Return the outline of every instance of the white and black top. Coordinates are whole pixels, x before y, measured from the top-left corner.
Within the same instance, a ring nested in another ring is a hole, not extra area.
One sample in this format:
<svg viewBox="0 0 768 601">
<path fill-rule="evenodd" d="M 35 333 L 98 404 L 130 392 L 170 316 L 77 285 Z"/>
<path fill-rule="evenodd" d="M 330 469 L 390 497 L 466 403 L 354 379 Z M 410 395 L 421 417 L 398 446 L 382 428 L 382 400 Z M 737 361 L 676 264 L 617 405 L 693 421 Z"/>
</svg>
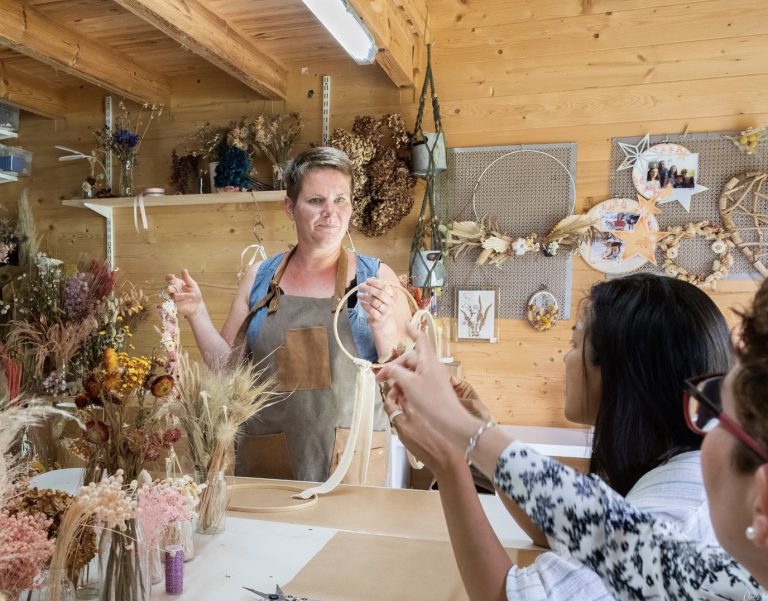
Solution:
<svg viewBox="0 0 768 601">
<path fill-rule="evenodd" d="M 738 601 L 766 593 L 741 565 L 719 546 L 690 540 L 676 525 L 655 518 L 651 513 L 637 509 L 596 476 L 582 474 L 553 460 L 541 456 L 522 443 L 513 442 L 500 454 L 493 482 L 522 508 L 545 533 L 553 550 L 592 569 L 617 599 L 637 600 L 646 599 L 690 600 L 699 599 L 727 599 Z"/>
<path fill-rule="evenodd" d="M 676 455 L 642 476 L 624 498 L 635 507 L 651 514 L 655 519 L 676 524 L 681 530 L 686 539 L 717 544 L 711 523 L 702 477 L 699 451 L 690 451 Z M 568 556 L 564 557 L 550 551 L 539 555 L 530 566 L 524 567 L 513 566 L 508 572 L 506 580 L 507 599 L 518 601 L 611 601 L 613 597 L 595 572 Z"/>
</svg>

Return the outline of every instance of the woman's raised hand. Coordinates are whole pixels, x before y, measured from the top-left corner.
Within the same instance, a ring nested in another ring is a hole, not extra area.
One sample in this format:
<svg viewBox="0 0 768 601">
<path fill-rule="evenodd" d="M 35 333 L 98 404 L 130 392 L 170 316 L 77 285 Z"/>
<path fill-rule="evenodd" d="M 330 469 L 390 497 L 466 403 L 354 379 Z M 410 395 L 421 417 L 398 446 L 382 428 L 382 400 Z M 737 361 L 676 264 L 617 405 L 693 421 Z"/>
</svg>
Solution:
<svg viewBox="0 0 768 601">
<path fill-rule="evenodd" d="M 367 315 L 368 321 L 372 328 L 387 321 L 388 318 L 394 315 L 397 299 L 396 295 L 402 294 L 395 289 L 392 283 L 382 279 L 376 278 L 368 278 L 360 287 L 359 297 L 362 304 Z"/>
<path fill-rule="evenodd" d="M 178 313 L 188 318 L 192 317 L 200 311 L 203 305 L 203 301 L 201 292 L 196 281 L 191 278 L 188 271 L 185 268 L 181 273 L 181 278 L 169 273 L 165 277 L 167 284 L 166 291 L 176 303 L 177 307 Z"/>
<path fill-rule="evenodd" d="M 444 365 L 439 362 L 426 335 L 418 331 L 416 327 L 409 323 L 406 327 L 408 335 L 415 341 L 415 349 L 408 353 L 385 365 L 376 376 L 379 381 L 387 381 L 390 385 L 388 400 L 401 408 L 407 416 L 409 412 L 417 412 L 438 431 L 445 433 L 462 442 L 477 428 L 477 424 L 482 422 L 468 412 L 458 399 Z"/>
</svg>

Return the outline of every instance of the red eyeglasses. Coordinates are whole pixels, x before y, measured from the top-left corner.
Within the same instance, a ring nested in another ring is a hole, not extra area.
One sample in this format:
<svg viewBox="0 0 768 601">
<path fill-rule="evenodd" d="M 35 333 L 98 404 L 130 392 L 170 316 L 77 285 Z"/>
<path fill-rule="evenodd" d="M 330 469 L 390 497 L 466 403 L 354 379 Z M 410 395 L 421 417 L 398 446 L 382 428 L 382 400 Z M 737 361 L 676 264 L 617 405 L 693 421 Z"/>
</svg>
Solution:
<svg viewBox="0 0 768 601">
<path fill-rule="evenodd" d="M 683 400 L 685 417 L 689 428 L 697 434 L 704 435 L 714 429 L 719 423 L 727 431 L 759 456 L 763 461 L 768 462 L 768 452 L 734 420 L 722 412 L 721 391 L 722 385 L 725 374 L 716 374 L 696 377 L 685 381 L 686 387 Z"/>
</svg>

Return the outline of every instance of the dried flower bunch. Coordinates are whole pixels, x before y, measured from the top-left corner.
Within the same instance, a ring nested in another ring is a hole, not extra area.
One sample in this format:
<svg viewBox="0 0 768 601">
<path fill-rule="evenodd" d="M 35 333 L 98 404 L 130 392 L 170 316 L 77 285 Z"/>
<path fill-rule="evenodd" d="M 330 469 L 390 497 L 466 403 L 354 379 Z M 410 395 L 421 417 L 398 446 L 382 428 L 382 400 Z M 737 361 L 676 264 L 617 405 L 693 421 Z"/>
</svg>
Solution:
<svg viewBox="0 0 768 601">
<path fill-rule="evenodd" d="M 122 162 L 136 158 L 141 144 L 153 120 L 159 119 L 163 111 L 163 105 L 145 103 L 141 105 L 140 109 L 134 121 L 123 100 L 118 105 L 121 112 L 118 117 L 114 128 L 104 127 L 94 131 L 97 143 L 97 149 L 103 156 L 107 156 L 110 151 Z"/>
<path fill-rule="evenodd" d="M 234 442 L 239 427 L 262 409 L 281 398 L 273 390 L 273 380 L 264 376 L 263 370 L 247 362 L 232 368 L 211 368 L 190 360 L 187 354 L 183 352 L 179 356 L 177 382 L 177 409 L 188 446 L 189 454 L 195 470 L 201 472 L 226 468 L 225 456 Z"/>
<path fill-rule="evenodd" d="M 123 287 L 123 293 L 115 292 L 116 272 L 110 270 L 104 262 L 94 261 L 84 262 L 77 266 L 67 264 L 38 252 L 28 272 L 18 276 L 14 286 L 14 320 L 10 322 L 5 343 L 6 353 L 23 367 L 23 389 L 53 394 L 67 392 L 67 383 L 81 377 L 97 363 L 108 346 L 122 349 L 131 335 L 131 330 L 146 314 L 146 297 L 129 284 Z"/>
<path fill-rule="evenodd" d="M 0 264 L 7 264 L 11 262 L 11 257 L 18 247 L 18 243 L 16 235 L 15 226 L 7 217 L 0 218 Z"/>
<path fill-rule="evenodd" d="M 28 426 L 38 424 L 47 416 L 58 411 L 39 404 L 24 406 L 17 401 L 2 399 L 0 403 L 0 592 L 18 596 L 19 592 L 30 587 L 53 553 L 53 544 L 49 539 L 49 529 L 52 521 L 41 511 L 18 511 L 7 506 L 18 506 L 20 492 L 15 484 L 28 467 L 18 462 L 18 456 L 11 453 L 19 432 Z"/>
<path fill-rule="evenodd" d="M 737 136 L 722 136 L 731 141 L 738 149 L 746 154 L 750 155 L 755 153 L 760 145 L 768 138 L 766 134 L 768 131 L 768 127 L 753 126 L 746 129 Z"/>
<path fill-rule="evenodd" d="M 17 598 L 21 591 L 33 588 L 35 578 L 39 575 L 41 570 L 53 553 L 54 543 L 48 539 L 48 528 L 51 521 L 42 514 L 31 515 L 23 512 L 11 515 L 6 510 L 0 510 L 0 591 L 11 594 L 11 598 Z"/>
<path fill-rule="evenodd" d="M 140 474 L 140 486 L 138 490 L 138 509 L 141 516 L 140 525 L 145 541 L 152 545 L 158 543 L 169 525 L 178 520 L 188 521 L 195 517 L 195 509 L 198 503 L 199 496 L 196 487 L 189 476 L 176 479 L 170 478 L 152 481 L 147 471 Z"/>
<path fill-rule="evenodd" d="M 295 143 L 303 129 L 302 116 L 297 112 L 292 112 L 285 114 L 260 115 L 249 121 L 244 119 L 244 123 L 231 129 L 228 135 L 227 143 L 248 152 L 251 147 L 255 151 L 256 155 L 265 157 L 274 165 L 283 165 L 288 159 Z"/>
<path fill-rule="evenodd" d="M 104 469 L 112 475 L 120 468 L 130 479 L 135 479 L 146 465 L 159 459 L 163 449 L 168 450 L 181 438 L 181 432 L 168 414 L 167 405 L 173 389 L 173 378 L 164 372 L 164 361 L 140 356 L 132 357 L 109 348 L 104 353 L 102 366 L 92 372 L 85 378 L 83 389 L 75 398 L 78 415 L 85 424 L 80 450 L 88 457 L 88 480 L 92 480 Z"/>
<path fill-rule="evenodd" d="M 7 508 L 11 515 L 21 512 L 31 515 L 42 514 L 50 520 L 47 534 L 49 539 L 57 538 L 61 520 L 70 504 L 74 501 L 74 497 L 62 491 L 49 489 L 27 488 L 22 491 Z M 78 574 L 93 558 L 97 552 L 97 548 L 95 531 L 90 527 L 82 531 L 80 538 L 72 548 L 67 559 L 67 569 L 69 578 L 74 582 L 78 582 Z"/>
<path fill-rule="evenodd" d="M 575 252 L 581 243 L 590 241 L 595 232 L 594 218 L 584 214 L 567 216 L 543 237 L 535 233 L 515 238 L 501 231 L 493 218 L 488 217 L 480 223 L 472 221 L 453 222 L 447 226 L 441 226 L 441 231 L 444 235 L 447 249 L 454 259 L 471 250 L 476 249 L 480 251 L 475 261 L 478 265 L 488 264 L 499 266 L 512 256 L 522 256 L 531 251 L 541 251 L 546 256 L 554 256 L 558 251 Z"/>
<path fill-rule="evenodd" d="M 218 472 L 229 470 L 229 455 L 234 449 L 234 444 L 240 427 L 262 409 L 277 401 L 280 397 L 274 390 L 273 378 L 266 377 L 263 370 L 249 362 L 240 363 L 236 366 L 214 369 L 190 361 L 186 353 L 179 355 L 178 374 L 178 410 L 188 446 L 189 455 L 197 472 L 206 476 L 206 487 L 201 493 L 198 526 L 204 531 L 217 527 L 225 508 L 220 506 L 222 500 L 216 495 L 217 487 L 214 483 Z"/>
<path fill-rule="evenodd" d="M 388 232 L 410 213 L 414 202 L 412 190 L 416 180 L 411 174 L 408 160 L 411 139 L 399 114 L 389 114 L 378 119 L 370 116 L 356 117 L 351 131 L 336 129 L 328 144 L 345 152 L 353 163 L 355 178 L 353 194 L 354 207 L 351 222 L 364 234 L 371 237 L 381 236 Z"/>
</svg>

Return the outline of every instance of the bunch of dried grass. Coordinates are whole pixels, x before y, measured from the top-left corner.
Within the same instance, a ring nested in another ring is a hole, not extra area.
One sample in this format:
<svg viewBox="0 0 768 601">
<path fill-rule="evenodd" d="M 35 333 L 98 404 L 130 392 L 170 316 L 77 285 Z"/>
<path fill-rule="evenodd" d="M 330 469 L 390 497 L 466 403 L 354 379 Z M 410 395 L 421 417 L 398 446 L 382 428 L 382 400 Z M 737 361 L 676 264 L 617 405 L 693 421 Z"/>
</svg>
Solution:
<svg viewBox="0 0 768 601">
<path fill-rule="evenodd" d="M 190 457 L 197 473 L 207 474 L 207 487 L 201 492 L 198 523 L 203 530 L 215 527 L 222 517 L 225 507 L 220 507 L 214 483 L 218 472 L 230 470 L 229 457 L 235 443 L 240 427 L 264 408 L 280 400 L 282 395 L 274 391 L 274 378 L 265 376 L 263 367 L 248 362 L 222 368 L 211 368 L 190 360 L 186 353 L 180 353 L 177 378 L 178 410 L 181 426 L 186 436 Z"/>
<path fill-rule="evenodd" d="M 19 433 L 25 428 L 41 424 L 47 417 L 53 414 L 59 414 L 71 417 L 70 415 L 46 405 L 33 402 L 21 405 L 17 399 L 11 400 L 6 399 L 0 400 L 0 509 L 6 504 L 9 495 L 13 494 L 11 485 L 28 467 L 18 462 L 12 453 L 13 448 L 17 442 Z"/>
</svg>

